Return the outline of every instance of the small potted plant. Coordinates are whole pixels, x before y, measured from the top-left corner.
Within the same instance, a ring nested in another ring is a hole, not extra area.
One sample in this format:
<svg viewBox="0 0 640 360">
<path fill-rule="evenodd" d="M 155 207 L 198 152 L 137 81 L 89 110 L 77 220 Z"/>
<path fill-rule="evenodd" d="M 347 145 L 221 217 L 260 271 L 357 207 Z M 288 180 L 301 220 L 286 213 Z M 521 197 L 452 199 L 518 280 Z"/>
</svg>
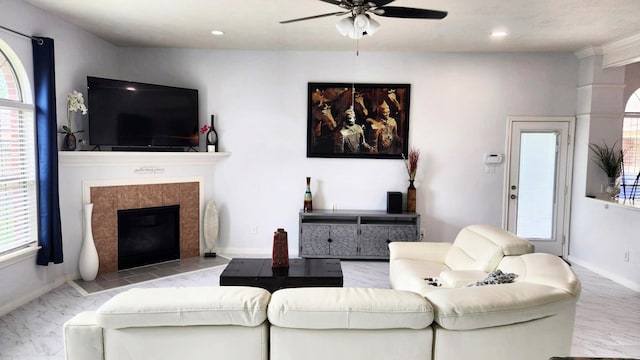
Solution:
<svg viewBox="0 0 640 360">
<path fill-rule="evenodd" d="M 617 148 L 618 142 L 617 140 L 612 146 L 608 146 L 603 140 L 603 145 L 593 144 L 589 144 L 589 147 L 593 154 L 592 160 L 604 171 L 608 178 L 608 182 L 606 191 L 612 198 L 619 194 L 619 188 L 616 182 L 622 171 L 623 163 L 623 151 L 621 148 Z"/>
<path fill-rule="evenodd" d="M 68 95 L 67 100 L 67 125 L 63 125 L 59 133 L 65 135 L 62 146 L 62 150 L 69 151 L 74 151 L 76 148 L 76 139 L 75 134 L 83 132 L 82 130 L 73 131 L 71 123 L 73 113 L 80 111 L 82 112 L 82 115 L 86 115 L 88 110 L 84 103 L 84 99 L 82 93 L 75 90 Z"/>
</svg>

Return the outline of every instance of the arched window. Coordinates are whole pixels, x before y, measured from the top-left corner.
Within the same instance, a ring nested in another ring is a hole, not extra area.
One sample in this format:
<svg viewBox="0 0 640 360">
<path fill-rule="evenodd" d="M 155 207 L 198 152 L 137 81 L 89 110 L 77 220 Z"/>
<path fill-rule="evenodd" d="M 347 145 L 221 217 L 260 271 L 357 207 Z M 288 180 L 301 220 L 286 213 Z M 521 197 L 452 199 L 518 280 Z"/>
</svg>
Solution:
<svg viewBox="0 0 640 360">
<path fill-rule="evenodd" d="M 29 84 L 23 67 L 16 55 L 4 42 L 0 39 L 0 256 L 9 252 L 37 244 L 37 203 L 36 174 L 33 108 Z"/>
<path fill-rule="evenodd" d="M 631 95 L 626 105 L 623 126 L 622 147 L 624 154 L 624 168 L 623 187 L 620 194 L 620 198 L 630 199 L 632 196 L 636 199 L 640 199 L 640 182 L 638 178 L 640 175 L 640 88 Z M 636 185 L 634 188 L 634 182 Z"/>
</svg>

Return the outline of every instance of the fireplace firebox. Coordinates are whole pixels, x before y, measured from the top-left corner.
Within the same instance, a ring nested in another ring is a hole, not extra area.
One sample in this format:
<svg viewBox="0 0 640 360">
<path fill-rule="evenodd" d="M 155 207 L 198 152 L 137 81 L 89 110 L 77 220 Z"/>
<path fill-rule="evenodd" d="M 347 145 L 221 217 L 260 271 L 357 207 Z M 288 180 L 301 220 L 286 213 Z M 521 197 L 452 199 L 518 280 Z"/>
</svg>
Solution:
<svg viewBox="0 0 640 360">
<path fill-rule="evenodd" d="M 167 206 L 134 209 L 118 210 L 118 270 L 122 270 L 162 262 L 180 259 L 180 205 Z"/>
</svg>

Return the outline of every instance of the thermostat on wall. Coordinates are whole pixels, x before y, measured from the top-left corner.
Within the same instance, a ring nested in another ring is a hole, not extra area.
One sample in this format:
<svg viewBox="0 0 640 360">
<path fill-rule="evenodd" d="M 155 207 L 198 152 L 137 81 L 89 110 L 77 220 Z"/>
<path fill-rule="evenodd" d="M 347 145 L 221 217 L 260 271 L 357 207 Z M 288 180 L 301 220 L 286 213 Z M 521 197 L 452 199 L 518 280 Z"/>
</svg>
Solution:
<svg viewBox="0 0 640 360">
<path fill-rule="evenodd" d="M 489 154 L 485 154 L 485 164 L 490 165 L 497 164 L 501 164 L 503 161 L 504 155 L 501 153 L 487 153 Z"/>
</svg>

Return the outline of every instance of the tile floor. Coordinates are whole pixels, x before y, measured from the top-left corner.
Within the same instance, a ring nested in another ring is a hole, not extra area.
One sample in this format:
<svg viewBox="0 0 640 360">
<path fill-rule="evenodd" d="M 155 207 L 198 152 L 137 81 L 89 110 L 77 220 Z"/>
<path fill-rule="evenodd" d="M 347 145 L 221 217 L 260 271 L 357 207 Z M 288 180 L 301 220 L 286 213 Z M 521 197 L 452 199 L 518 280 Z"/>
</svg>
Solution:
<svg viewBox="0 0 640 360">
<path fill-rule="evenodd" d="M 99 275 L 92 281 L 75 280 L 69 283 L 74 287 L 83 295 L 95 294 L 99 292 L 107 291 L 118 287 L 131 285 L 154 280 L 169 276 L 200 270 L 216 266 L 225 265 L 229 262 L 228 258 L 221 256 L 207 258 L 197 257 L 167 262 L 135 268 Z"/>
<path fill-rule="evenodd" d="M 65 284 L 33 301 L 0 318 L 0 360 L 17 360 L 64 359 L 62 335 L 62 324 L 78 313 L 85 310 L 94 310 L 114 295 L 133 286 L 144 287 L 193 286 L 217 286 L 220 273 L 225 268 L 221 265 L 185 273 L 108 290 L 102 290 L 92 295 L 84 296 L 73 286 Z M 615 283 L 574 264 L 574 269 L 582 281 L 583 291 L 577 307 L 576 323 L 572 351 L 574 356 L 640 358 L 640 294 Z M 343 261 L 344 287 L 368 287 L 389 288 L 388 273 L 388 263 L 381 261 Z"/>
</svg>

